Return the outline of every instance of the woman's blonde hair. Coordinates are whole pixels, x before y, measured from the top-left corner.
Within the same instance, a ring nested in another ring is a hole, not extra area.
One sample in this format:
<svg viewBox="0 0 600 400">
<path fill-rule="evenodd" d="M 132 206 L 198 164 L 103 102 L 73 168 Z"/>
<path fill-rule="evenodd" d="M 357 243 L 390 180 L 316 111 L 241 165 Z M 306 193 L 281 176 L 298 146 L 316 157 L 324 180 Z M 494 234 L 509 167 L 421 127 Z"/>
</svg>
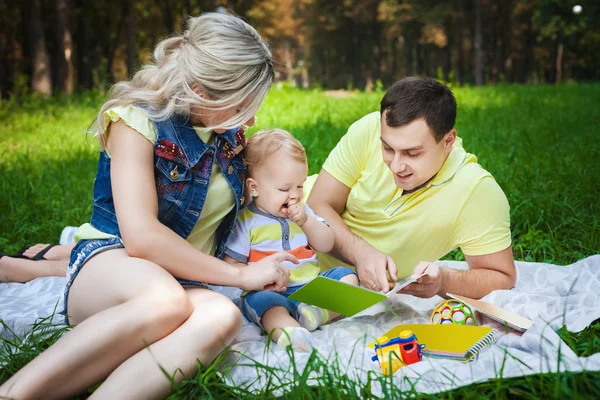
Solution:
<svg viewBox="0 0 600 400">
<path fill-rule="evenodd" d="M 269 156 L 280 150 L 282 150 L 296 160 L 300 162 L 307 163 L 307 159 L 305 150 L 301 143 L 288 132 L 281 129 L 272 129 L 258 132 L 249 138 L 246 145 L 244 156 L 244 160 L 247 165 L 248 173 L 251 174 L 253 169 L 267 160 Z"/>
<path fill-rule="evenodd" d="M 187 22 L 187 30 L 182 34 L 165 39 L 158 43 L 153 54 L 153 63 L 145 66 L 133 76 L 131 80 L 117 83 L 111 88 L 110 95 L 111 99 L 103 105 L 97 117 L 98 131 L 103 133 L 106 128 L 103 115 L 105 111 L 116 106 L 144 104 L 149 106 L 148 115 L 152 120 L 165 120 L 176 114 L 189 117 L 194 107 L 210 112 L 238 106 L 247 101 L 236 115 L 218 126 L 211 126 L 206 128 L 230 129 L 243 124 L 256 114 L 274 79 L 274 72 L 271 51 L 255 29 L 237 17 L 218 13 L 206 13 L 198 17 L 190 17 Z M 191 88 L 196 84 L 210 99 L 203 97 Z"/>
</svg>

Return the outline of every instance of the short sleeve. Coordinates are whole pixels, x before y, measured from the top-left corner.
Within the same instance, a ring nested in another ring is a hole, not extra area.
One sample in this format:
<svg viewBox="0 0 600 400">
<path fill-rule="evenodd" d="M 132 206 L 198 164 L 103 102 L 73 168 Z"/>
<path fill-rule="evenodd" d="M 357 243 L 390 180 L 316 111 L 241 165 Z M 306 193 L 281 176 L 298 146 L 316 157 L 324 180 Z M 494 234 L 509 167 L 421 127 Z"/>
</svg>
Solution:
<svg viewBox="0 0 600 400">
<path fill-rule="evenodd" d="M 134 106 L 117 106 L 105 111 L 103 115 L 105 130 L 99 134 L 102 143 L 106 143 L 106 136 L 108 128 L 111 122 L 117 123 L 121 119 L 128 126 L 141 134 L 153 144 L 157 141 L 157 134 L 154 126 L 144 111 Z M 104 149 L 106 146 L 102 145 Z"/>
<path fill-rule="evenodd" d="M 340 182 L 350 188 L 354 186 L 364 171 L 368 160 L 373 139 L 378 135 L 379 120 L 380 116 L 378 111 L 364 117 L 352 124 L 346 133 L 331 152 L 323 165 L 323 169 Z"/>
<path fill-rule="evenodd" d="M 238 218 L 236 222 L 235 228 L 225 244 L 224 254 L 225 254 L 242 263 L 247 263 L 250 252 L 250 245 L 249 226 L 248 228 L 249 221 Z"/>
<path fill-rule="evenodd" d="M 309 204 L 305 204 L 306 210 L 307 215 L 314 217 L 316 220 L 327 225 L 328 225 L 326 221 L 321 217 L 314 213 L 314 211 L 307 205 Z"/>
<path fill-rule="evenodd" d="M 495 180 L 491 177 L 486 177 L 477 185 L 463 206 L 458 218 L 454 235 L 454 243 L 459 247 L 465 255 L 476 256 L 495 253 L 508 248 L 511 244 L 510 217 L 510 208 L 505 194 Z"/>
</svg>

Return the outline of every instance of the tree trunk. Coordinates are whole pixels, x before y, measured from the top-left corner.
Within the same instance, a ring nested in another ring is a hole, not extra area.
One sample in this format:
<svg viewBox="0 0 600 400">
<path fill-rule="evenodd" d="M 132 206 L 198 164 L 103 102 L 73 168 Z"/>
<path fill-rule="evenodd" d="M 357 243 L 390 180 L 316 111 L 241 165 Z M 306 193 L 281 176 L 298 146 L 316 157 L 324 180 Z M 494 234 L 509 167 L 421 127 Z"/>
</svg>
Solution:
<svg viewBox="0 0 600 400">
<path fill-rule="evenodd" d="M 488 31 L 487 40 L 485 41 L 487 50 L 484 64 L 488 69 L 488 73 L 486 74 L 484 69 L 484 80 L 487 75 L 492 83 L 498 83 L 500 77 L 501 69 L 500 65 L 501 63 L 501 54 L 498 48 L 498 43 L 500 35 L 498 33 L 498 27 L 499 23 L 493 21 L 499 21 L 499 12 L 497 4 L 492 4 L 489 8 L 490 15 L 481 22 L 485 26 L 489 26 Z M 488 25 L 491 20 L 492 23 Z"/>
<path fill-rule="evenodd" d="M 284 63 L 286 71 L 286 80 L 290 83 L 294 83 L 294 70 L 292 56 L 290 39 L 284 37 L 283 41 L 284 57 Z"/>
<path fill-rule="evenodd" d="M 455 45 L 457 53 L 457 78 L 460 85 L 464 85 L 464 64 L 463 29 L 464 25 L 463 2 L 462 0 L 456 0 L 455 3 L 456 20 L 454 25 L 455 29 Z"/>
<path fill-rule="evenodd" d="M 51 93 L 52 84 L 51 77 L 51 72 L 49 62 L 49 56 L 46 47 L 45 38 L 41 18 L 41 9 L 40 0 L 32 0 L 31 7 L 31 21 L 30 21 L 32 57 L 32 78 L 31 85 L 34 92 L 47 94 Z"/>
<path fill-rule="evenodd" d="M 513 82 L 512 63 L 513 65 L 511 49 L 512 27 L 512 22 L 511 13 L 513 6 L 513 0 L 505 0 L 502 6 L 502 15 L 504 20 L 503 35 L 501 47 L 501 58 L 502 62 L 501 69 L 505 82 Z"/>
<path fill-rule="evenodd" d="M 424 64 L 423 53 L 423 45 L 417 41 L 416 45 L 415 46 L 416 68 L 416 74 L 425 74 Z"/>
<path fill-rule="evenodd" d="M 172 34 L 175 30 L 174 25 L 174 20 L 173 16 L 172 5 L 165 0 L 156 0 L 156 2 L 161 11 L 163 18 L 164 23 L 168 34 Z"/>
<path fill-rule="evenodd" d="M 127 60 L 126 58 L 127 71 L 129 78 L 131 78 L 137 65 L 137 49 L 136 42 L 135 17 L 134 0 L 126 0 L 125 5 L 125 19 L 127 27 L 126 39 L 127 43 Z"/>
<path fill-rule="evenodd" d="M 69 7 L 68 0 L 56 0 L 56 11 L 57 53 L 57 80 L 56 85 L 59 90 L 70 95 L 73 91 L 74 73 L 74 68 L 72 59 L 73 51 L 73 43 L 68 18 Z"/>
<path fill-rule="evenodd" d="M 474 8 L 475 25 L 474 40 L 474 49 L 475 85 L 479 86 L 483 84 L 484 80 L 484 76 L 482 54 L 482 37 L 481 14 L 481 0 L 473 0 Z"/>
<path fill-rule="evenodd" d="M 555 70 L 556 68 L 555 81 L 554 83 L 559 83 L 562 81 L 563 77 L 563 54 L 564 46 L 562 38 L 560 34 L 559 33 L 557 42 L 556 63 Z"/>
<path fill-rule="evenodd" d="M 446 46 L 442 49 L 443 55 L 443 77 L 446 82 L 448 82 L 450 78 L 450 74 L 452 69 L 452 55 L 451 48 L 454 38 L 451 34 L 452 30 L 452 22 L 450 17 L 446 17 L 444 24 L 444 29 L 446 33 L 447 37 L 447 41 Z"/>
<path fill-rule="evenodd" d="M 530 71 L 533 58 L 533 48 L 535 45 L 535 33 L 533 29 L 532 17 L 533 16 L 529 15 L 527 25 L 527 32 L 525 35 L 525 60 L 523 60 L 523 66 L 521 69 L 521 73 L 519 77 L 519 83 L 527 83 L 529 80 L 529 71 Z"/>
<path fill-rule="evenodd" d="M 410 39 L 405 41 L 405 70 L 406 76 L 410 76 L 414 75 L 413 62 L 414 46 L 412 42 L 409 40 L 412 38 L 408 38 Z"/>
</svg>

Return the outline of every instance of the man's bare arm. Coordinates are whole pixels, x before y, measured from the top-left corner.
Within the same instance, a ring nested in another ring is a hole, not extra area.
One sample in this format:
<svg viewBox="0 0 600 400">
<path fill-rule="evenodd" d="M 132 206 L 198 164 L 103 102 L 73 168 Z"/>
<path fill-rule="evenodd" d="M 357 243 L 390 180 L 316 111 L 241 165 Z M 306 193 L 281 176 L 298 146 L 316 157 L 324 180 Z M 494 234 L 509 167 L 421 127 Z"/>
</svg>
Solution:
<svg viewBox="0 0 600 400">
<path fill-rule="evenodd" d="M 465 256 L 469 266 L 469 270 L 456 270 L 448 268 L 439 268 L 436 263 L 422 262 L 417 265 L 413 272 L 414 277 L 426 271 L 427 274 L 416 282 L 404 288 L 401 292 L 423 298 L 427 298 L 438 295 L 446 298 L 446 293 L 451 293 L 478 299 L 495 290 L 510 289 L 515 286 L 516 274 L 511 246 L 499 252 L 480 256 Z"/>
<path fill-rule="evenodd" d="M 462 271 L 445 268 L 441 268 L 443 285 L 440 293 L 451 293 L 473 298 L 478 299 L 486 295 L 495 290 L 507 290 L 514 287 L 516 280 L 516 272 L 512 249 L 511 245 L 508 248 L 499 252 L 486 255 L 476 256 L 465 256 L 467 262 L 470 270 Z"/>
<path fill-rule="evenodd" d="M 388 270 L 393 281 L 397 280 L 397 269 L 391 258 L 376 249 L 353 233 L 342 220 L 341 215 L 346 206 L 346 202 L 350 193 L 350 188 L 340 182 L 322 168 L 312 190 L 307 202 L 313 211 L 327 221 L 334 235 L 334 246 L 330 254 L 346 263 L 356 266 L 361 283 L 374 290 L 389 290 L 393 285 L 388 284 L 386 271 Z"/>
<path fill-rule="evenodd" d="M 334 233 L 335 242 L 330 254 L 339 259 L 349 264 L 356 265 L 353 249 L 357 246 L 361 246 L 365 242 L 357 236 L 353 234 L 343 221 L 341 215 L 345 208 L 347 199 L 351 189 L 334 178 L 329 173 L 322 169 L 312 189 L 309 197 L 307 203 L 315 213 L 325 219 Z"/>
</svg>

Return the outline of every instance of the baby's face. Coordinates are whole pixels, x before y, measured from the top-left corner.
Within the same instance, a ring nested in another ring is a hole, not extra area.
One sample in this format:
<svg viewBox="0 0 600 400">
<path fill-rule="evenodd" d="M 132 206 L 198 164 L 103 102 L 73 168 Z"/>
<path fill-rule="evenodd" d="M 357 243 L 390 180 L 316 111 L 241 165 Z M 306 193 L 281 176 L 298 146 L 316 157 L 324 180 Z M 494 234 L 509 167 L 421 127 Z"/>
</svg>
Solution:
<svg viewBox="0 0 600 400">
<path fill-rule="evenodd" d="M 253 169 L 251 176 L 256 182 L 257 187 L 254 191 L 259 195 L 255 198 L 255 204 L 261 211 L 274 216 L 282 218 L 287 218 L 287 211 L 288 203 L 292 200 L 298 202 L 302 201 L 303 195 L 303 185 L 307 178 L 308 167 L 305 163 L 295 159 L 284 151 L 280 150 L 273 154 L 261 164 Z"/>
</svg>

